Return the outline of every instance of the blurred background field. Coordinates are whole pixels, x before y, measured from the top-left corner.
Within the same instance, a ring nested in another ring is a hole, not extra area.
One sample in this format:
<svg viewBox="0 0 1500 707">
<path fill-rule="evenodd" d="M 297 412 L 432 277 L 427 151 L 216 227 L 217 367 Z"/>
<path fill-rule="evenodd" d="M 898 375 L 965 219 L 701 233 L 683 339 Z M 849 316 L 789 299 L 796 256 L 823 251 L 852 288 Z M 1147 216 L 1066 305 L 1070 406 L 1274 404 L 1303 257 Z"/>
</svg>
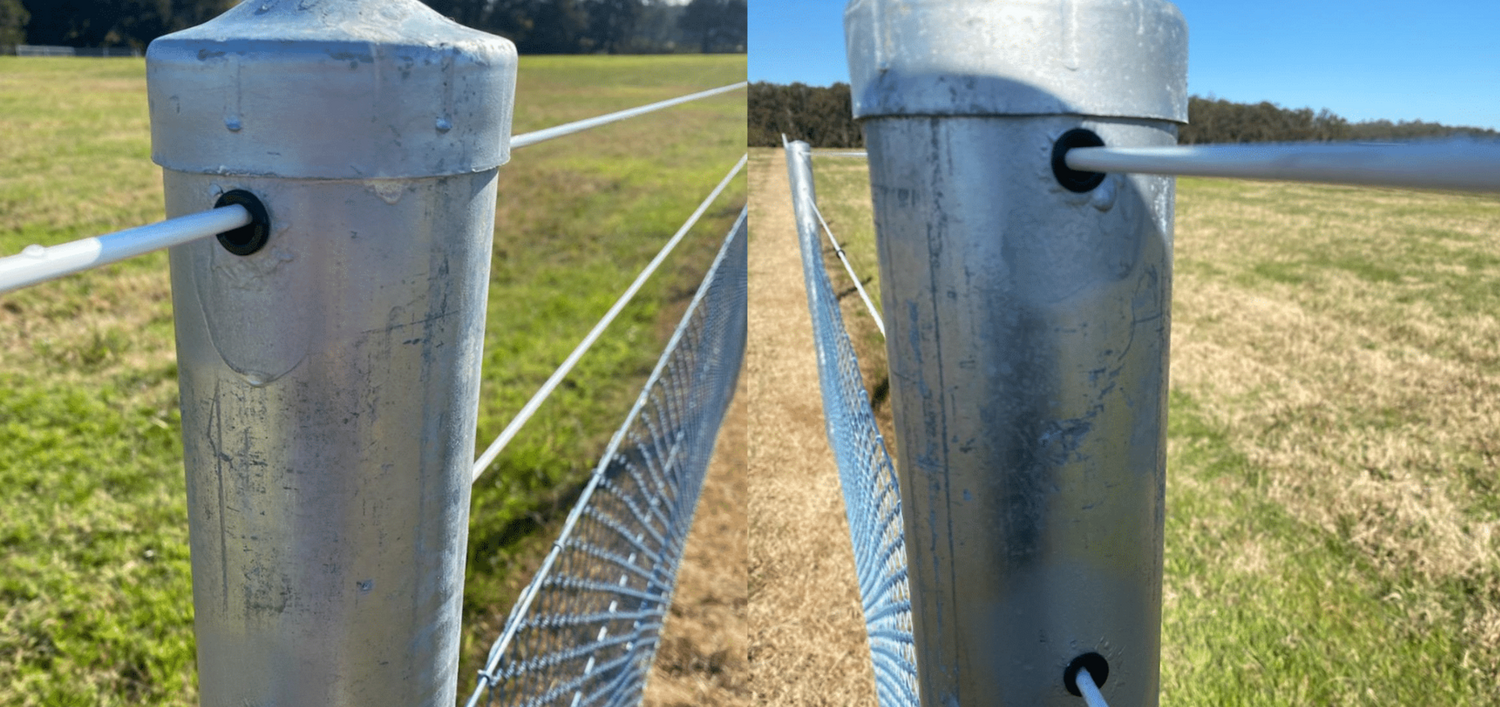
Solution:
<svg viewBox="0 0 1500 707">
<path fill-rule="evenodd" d="M 1162 704 L 1269 705 L 1344 704 L 1500 705 L 1500 405 L 1500 197 L 1183 178 L 1178 183 L 1171 366 L 1162 674 Z M 822 155 L 813 162 L 820 207 L 871 294 L 878 298 L 878 276 L 865 161 Z M 825 241 L 825 264 L 838 290 L 878 416 L 888 421 L 883 342 Z M 752 159 L 782 167 L 782 151 L 756 149 Z M 751 199 L 790 199 L 787 194 L 755 194 Z"/>
<path fill-rule="evenodd" d="M 170 296 L 164 252 L 0 297 L 0 704 L 196 704 L 191 594 Z M 481 447 L 500 430 L 745 150 L 745 95 L 733 92 L 519 151 L 501 171 L 479 430 Z M 619 425 L 745 198 L 745 178 L 738 178 L 475 488 L 465 608 L 464 662 L 458 680 L 465 695 L 519 588 L 525 583 L 613 430 Z M 0 56 L 0 254 L 13 254 L 32 242 L 47 245 L 158 220 L 163 216 L 160 170 L 151 161 L 142 59 L 20 59 Z M 514 130 L 519 133 L 744 80 L 745 55 L 681 55 L 657 57 L 526 57 L 521 60 Z"/>
</svg>

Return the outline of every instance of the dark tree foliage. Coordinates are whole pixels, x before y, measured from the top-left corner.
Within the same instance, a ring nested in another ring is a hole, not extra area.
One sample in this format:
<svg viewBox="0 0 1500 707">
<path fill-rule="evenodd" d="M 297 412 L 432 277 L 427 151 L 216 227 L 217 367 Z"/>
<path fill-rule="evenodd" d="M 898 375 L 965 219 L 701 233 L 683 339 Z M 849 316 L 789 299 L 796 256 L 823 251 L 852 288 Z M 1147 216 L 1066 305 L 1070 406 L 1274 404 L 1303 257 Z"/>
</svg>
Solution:
<svg viewBox="0 0 1500 707">
<path fill-rule="evenodd" d="M 528 31 L 515 40 L 519 52 L 523 54 L 569 54 L 582 52 L 589 48 L 582 42 L 587 25 L 587 17 L 574 0 L 533 0 L 523 8 Z"/>
<path fill-rule="evenodd" d="M 862 131 L 852 117 L 852 104 L 849 84 L 837 83 L 830 87 L 818 87 L 795 83 L 788 85 L 757 82 L 750 85 L 748 96 L 749 144 L 753 146 L 780 146 L 782 133 L 790 140 L 804 140 L 814 147 L 833 148 L 857 148 L 863 146 Z"/>
<path fill-rule="evenodd" d="M 512 39 L 523 54 L 588 53 L 654 53 L 698 50 L 705 47 L 710 51 L 743 51 L 746 43 L 746 0 L 696 0 L 692 6 L 661 0 L 421 0 L 436 11 L 460 23 Z M 130 46 L 141 50 L 158 36 L 206 22 L 235 5 L 239 0 L 0 0 L 0 45 L 37 44 L 88 47 Z M 696 4 L 692 21 L 684 21 Z"/>
<path fill-rule="evenodd" d="M 596 50 L 612 54 L 619 53 L 629 45 L 643 7 L 640 0 L 588 0 L 586 7 L 588 37 Z"/>
<path fill-rule="evenodd" d="M 1466 127 L 1453 127 L 1419 121 L 1393 123 L 1387 120 L 1353 123 L 1325 109 L 1315 113 L 1311 108 L 1287 109 L 1272 103 L 1244 104 L 1225 100 L 1192 96 L 1189 102 L 1189 124 L 1181 128 L 1178 143 L 1187 144 L 1360 140 L 1366 141 L 1417 139 L 1465 134 L 1480 137 L 1500 137 L 1495 130 Z"/>
<path fill-rule="evenodd" d="M 463 24 L 503 36 L 513 41 L 521 54 L 608 53 L 663 53 L 695 48 L 696 40 L 690 41 L 678 24 L 687 7 L 658 0 L 422 0 L 437 11 Z M 744 0 L 733 0 L 739 3 L 742 26 L 745 13 Z"/>
<path fill-rule="evenodd" d="M 141 49 L 158 36 L 199 24 L 221 13 L 235 4 L 236 0 L 21 0 L 21 4 L 31 17 L 25 28 L 25 43 L 82 47 L 128 46 Z M 0 0 L 1 8 L 7 0 Z"/>
<path fill-rule="evenodd" d="M 472 27 L 480 27 L 485 25 L 490 14 L 489 4 L 470 0 L 421 0 L 427 5 L 437 12 L 461 24 Z"/>
<path fill-rule="evenodd" d="M 677 22 L 684 33 L 698 42 L 701 52 L 744 52 L 747 45 L 747 5 L 745 0 L 691 0 Z"/>
<path fill-rule="evenodd" d="M 1315 113 L 1311 108 L 1286 109 L 1269 102 L 1250 104 L 1193 96 L 1189 102 L 1190 123 L 1180 128 L 1179 143 L 1183 144 L 1361 140 L 1366 141 L 1403 140 L 1461 135 L 1490 138 L 1500 137 L 1500 132 L 1488 129 L 1450 126 L 1419 121 L 1393 123 L 1386 120 L 1353 123 L 1325 109 Z M 750 86 L 748 97 L 749 143 L 753 146 L 781 146 L 781 134 L 824 148 L 862 147 L 862 133 L 852 117 L 849 85 L 840 83 L 828 88 L 756 82 Z"/>
<path fill-rule="evenodd" d="M 25 28 L 29 18 L 29 13 L 19 0 L 0 0 L 0 47 L 8 47 L 27 42 Z"/>
<path fill-rule="evenodd" d="M 679 21 L 687 6 L 656 1 L 644 3 L 627 51 L 638 53 L 671 52 L 682 50 L 696 50 L 697 46 L 684 35 L 679 26 Z"/>
</svg>

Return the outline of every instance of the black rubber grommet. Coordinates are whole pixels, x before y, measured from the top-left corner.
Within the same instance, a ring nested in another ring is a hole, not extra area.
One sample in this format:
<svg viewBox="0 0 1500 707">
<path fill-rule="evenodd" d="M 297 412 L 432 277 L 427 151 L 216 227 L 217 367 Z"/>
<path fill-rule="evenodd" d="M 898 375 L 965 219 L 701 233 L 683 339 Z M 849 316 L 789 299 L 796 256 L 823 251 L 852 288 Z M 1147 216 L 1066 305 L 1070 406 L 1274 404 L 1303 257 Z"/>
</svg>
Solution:
<svg viewBox="0 0 1500 707">
<path fill-rule="evenodd" d="M 1080 171 L 1069 168 L 1066 163 L 1065 156 L 1072 149 L 1082 147 L 1101 147 L 1106 144 L 1095 132 L 1078 127 L 1065 133 L 1054 144 L 1051 159 L 1053 172 L 1057 180 L 1064 188 L 1076 193 L 1085 193 L 1099 186 L 1105 178 L 1105 173 Z"/>
<path fill-rule="evenodd" d="M 1107 660 L 1098 653 L 1087 653 L 1074 658 L 1066 668 L 1064 674 L 1064 685 L 1070 694 L 1077 696 L 1081 696 L 1076 679 L 1080 668 L 1086 669 L 1097 687 L 1102 687 L 1108 679 L 1109 667 Z"/>
<path fill-rule="evenodd" d="M 268 211 L 259 199 L 250 192 L 242 190 L 233 190 L 222 194 L 213 207 L 218 208 L 230 205 L 241 205 L 252 215 L 252 222 L 245 226 L 217 234 L 218 241 L 227 250 L 235 255 L 246 256 L 259 251 L 268 241 L 270 233 L 270 221 Z"/>
</svg>

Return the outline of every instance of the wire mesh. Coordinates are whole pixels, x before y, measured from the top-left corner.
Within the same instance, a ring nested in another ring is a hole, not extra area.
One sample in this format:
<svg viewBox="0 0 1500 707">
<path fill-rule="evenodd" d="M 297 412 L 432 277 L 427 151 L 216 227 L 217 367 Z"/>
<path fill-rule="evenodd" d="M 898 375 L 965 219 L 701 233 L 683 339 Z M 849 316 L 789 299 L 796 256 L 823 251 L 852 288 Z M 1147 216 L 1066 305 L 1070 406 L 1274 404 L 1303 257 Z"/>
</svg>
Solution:
<svg viewBox="0 0 1500 707">
<path fill-rule="evenodd" d="M 471 707 L 487 696 L 486 704 L 532 706 L 638 705 L 673 591 L 675 579 L 720 424 L 735 389 L 745 350 L 747 276 L 746 213 L 742 211 L 631 412 L 614 436 L 547 559 L 519 599 L 491 652 L 469 701 Z"/>
<path fill-rule="evenodd" d="M 823 264 L 820 235 L 813 229 L 799 228 L 799 241 L 818 362 L 826 430 L 839 470 L 876 682 L 877 697 L 882 707 L 915 706 L 918 700 L 910 599 L 899 486 L 885 442 L 876 425 L 852 344 L 843 322 L 838 300 Z M 798 210 L 814 206 L 793 200 Z"/>
</svg>

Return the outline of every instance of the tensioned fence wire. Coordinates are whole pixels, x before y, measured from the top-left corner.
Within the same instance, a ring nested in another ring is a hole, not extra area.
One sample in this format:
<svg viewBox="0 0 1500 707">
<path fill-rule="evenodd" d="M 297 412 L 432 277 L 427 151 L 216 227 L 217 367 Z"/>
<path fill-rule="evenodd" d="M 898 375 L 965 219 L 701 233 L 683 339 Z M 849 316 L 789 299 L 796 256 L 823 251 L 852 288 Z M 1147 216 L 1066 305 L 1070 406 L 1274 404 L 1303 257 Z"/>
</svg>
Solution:
<svg viewBox="0 0 1500 707">
<path fill-rule="evenodd" d="M 1102 173 L 1110 172 L 1288 181 L 1359 186 L 1500 193 L 1500 141 L 1459 136 L 1443 139 L 1426 139 L 1398 142 L 1311 142 L 1185 145 L 1153 147 L 1076 147 L 1063 152 L 1066 165 L 1073 170 Z M 868 158 L 867 151 L 818 150 L 820 156 Z"/>
<path fill-rule="evenodd" d="M 471 482 L 476 482 L 539 409 L 541 405 L 561 383 L 648 279 L 747 163 L 748 155 L 744 155 L 699 205 L 688 219 L 660 250 L 599 321 L 491 443 L 475 462 L 471 474 Z"/>
<path fill-rule="evenodd" d="M 799 242 L 818 365 L 826 432 L 837 464 L 854 555 L 879 704 L 883 707 L 914 707 L 919 704 L 909 587 L 899 486 L 892 461 L 875 421 L 854 350 L 841 315 L 839 301 L 822 262 L 821 239 L 814 229 L 801 228 L 807 222 L 799 217 Z M 806 209 L 794 193 L 794 208 Z"/>
<path fill-rule="evenodd" d="M 18 254 L 0 257 L 0 294 L 107 265 L 139 255 L 199 240 L 249 224 L 253 217 L 243 206 L 228 205 L 201 212 L 168 219 L 157 223 L 52 246 L 30 245 Z M 718 95 L 746 87 L 748 82 L 740 82 L 510 137 L 510 147 L 514 150 L 684 103 Z"/>
<path fill-rule="evenodd" d="M 718 432 L 738 379 L 745 350 L 747 278 L 746 210 L 740 214 L 622 427 L 616 432 L 537 575 L 523 591 L 491 651 L 467 704 L 472 707 L 480 703 L 522 706 L 635 705 L 640 701 L 675 585 L 676 576 Z"/>
<path fill-rule="evenodd" d="M 877 310 L 850 263 L 843 248 L 839 243 L 817 205 L 814 202 L 811 206 L 816 217 L 823 230 L 827 235 L 836 255 L 851 279 L 857 292 L 883 338 L 886 334 L 882 316 Z"/>
</svg>

